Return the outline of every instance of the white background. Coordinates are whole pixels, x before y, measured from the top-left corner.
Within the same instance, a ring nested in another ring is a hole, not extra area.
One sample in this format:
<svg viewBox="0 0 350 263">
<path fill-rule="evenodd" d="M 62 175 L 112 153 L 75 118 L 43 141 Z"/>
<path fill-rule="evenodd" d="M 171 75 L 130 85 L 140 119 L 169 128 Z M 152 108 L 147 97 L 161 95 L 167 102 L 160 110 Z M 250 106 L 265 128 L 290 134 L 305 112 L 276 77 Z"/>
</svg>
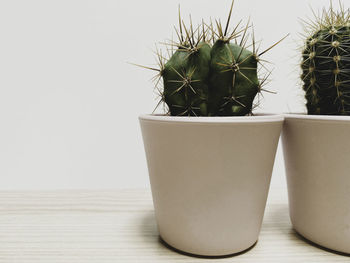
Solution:
<svg viewBox="0 0 350 263">
<path fill-rule="evenodd" d="M 219 1 L 152 0 L 142 1 L 119 0 L 107 1 L 103 0 L 87 1 L 68 0 L 52 1 L 43 0 L 19 1 L 0 1 L 0 190 L 23 189 L 88 189 L 148 187 L 148 176 L 142 141 L 137 117 L 141 113 L 151 113 L 156 103 L 150 79 L 154 73 L 126 64 L 132 62 L 147 65 L 154 65 L 154 43 L 172 38 L 173 26 L 177 21 L 177 9 L 180 2 L 183 16 L 187 19 L 190 12 L 195 24 L 210 17 L 226 19 L 231 0 Z M 259 111 L 272 112 L 304 112 L 304 101 L 299 78 L 299 66 L 302 28 L 298 19 L 312 15 L 309 4 L 316 10 L 329 4 L 329 0 L 288 0 L 236 0 L 233 16 L 233 24 L 243 18 L 246 22 L 249 16 L 254 25 L 257 39 L 263 40 L 261 47 L 266 48 L 290 32 L 291 36 L 264 57 L 273 62 L 274 73 L 268 89 L 278 91 L 278 95 L 266 95 Z M 285 187 L 282 153 L 279 147 L 272 182 L 273 187 Z"/>
</svg>

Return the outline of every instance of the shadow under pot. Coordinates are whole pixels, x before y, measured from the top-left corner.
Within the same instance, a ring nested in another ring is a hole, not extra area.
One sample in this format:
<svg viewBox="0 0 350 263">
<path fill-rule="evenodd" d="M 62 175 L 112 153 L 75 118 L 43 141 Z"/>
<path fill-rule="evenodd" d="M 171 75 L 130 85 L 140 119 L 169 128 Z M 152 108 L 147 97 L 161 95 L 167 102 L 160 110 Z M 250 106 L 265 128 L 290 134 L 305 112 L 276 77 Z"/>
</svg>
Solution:
<svg viewBox="0 0 350 263">
<path fill-rule="evenodd" d="M 288 188 L 290 216 L 294 229 L 307 239 L 326 248 L 345 253 L 350 253 L 350 117 L 344 116 L 287 115 L 286 114 L 282 137 Z"/>
<path fill-rule="evenodd" d="M 201 256 L 223 256 L 238 253 L 247 249 L 256 243 L 260 231 L 278 142 L 283 122 L 283 116 L 227 117 L 177 117 L 149 115 L 139 117 L 141 126 L 147 160 L 156 218 L 160 236 L 166 243 L 180 251 Z"/>
</svg>

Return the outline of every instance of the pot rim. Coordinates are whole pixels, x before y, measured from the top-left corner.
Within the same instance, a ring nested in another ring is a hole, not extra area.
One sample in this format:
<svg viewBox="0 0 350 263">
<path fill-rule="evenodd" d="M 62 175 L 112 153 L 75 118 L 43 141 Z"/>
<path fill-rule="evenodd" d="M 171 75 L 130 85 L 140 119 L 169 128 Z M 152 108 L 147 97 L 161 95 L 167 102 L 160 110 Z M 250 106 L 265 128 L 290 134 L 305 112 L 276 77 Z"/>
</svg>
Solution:
<svg viewBox="0 0 350 263">
<path fill-rule="evenodd" d="M 253 116 L 242 116 L 220 117 L 184 117 L 163 115 L 153 114 L 143 114 L 139 116 L 139 120 L 146 121 L 166 122 L 175 123 L 261 123 L 280 122 L 284 122 L 284 114 L 269 114 L 260 114 Z"/>
<path fill-rule="evenodd" d="M 284 113 L 285 119 L 294 119 L 305 120 L 324 121 L 345 121 L 349 122 L 350 120 L 350 116 L 329 115 L 309 115 L 305 113 L 286 113 L 285 115 Z"/>
</svg>

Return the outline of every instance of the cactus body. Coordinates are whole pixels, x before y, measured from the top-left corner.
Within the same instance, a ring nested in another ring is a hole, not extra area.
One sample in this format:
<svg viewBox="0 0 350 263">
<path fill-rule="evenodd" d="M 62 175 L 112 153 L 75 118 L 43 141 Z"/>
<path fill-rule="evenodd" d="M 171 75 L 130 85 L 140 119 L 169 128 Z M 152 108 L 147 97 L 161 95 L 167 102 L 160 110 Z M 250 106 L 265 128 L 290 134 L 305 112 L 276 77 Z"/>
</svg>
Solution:
<svg viewBox="0 0 350 263">
<path fill-rule="evenodd" d="M 259 90 L 259 84 L 257 72 L 257 60 L 256 55 L 238 44 L 234 44 L 219 39 L 215 43 L 212 48 L 208 43 L 202 42 L 195 48 L 187 48 L 179 47 L 165 65 L 162 73 L 164 88 L 164 101 L 168 105 L 171 115 L 178 116 L 243 116 L 252 112 L 253 102 L 255 97 Z"/>
<path fill-rule="evenodd" d="M 244 47 L 221 40 L 217 40 L 211 51 L 211 55 L 212 59 L 210 64 L 211 68 L 210 85 L 210 98 L 211 112 L 219 116 L 243 116 L 249 113 L 251 113 L 254 99 L 259 90 L 259 84 L 257 72 L 257 60 L 255 54 L 245 49 Z"/>
<path fill-rule="evenodd" d="M 168 105 L 171 115 L 178 116 L 204 116 L 208 115 L 208 83 L 210 60 L 210 46 L 206 43 L 200 43 L 193 49 L 186 49 L 181 47 L 176 51 L 165 65 L 162 74 L 164 85 L 164 90 L 163 94 L 165 103 Z"/>
<path fill-rule="evenodd" d="M 349 16 L 343 12 L 336 13 L 333 9 L 324 12 L 322 17 L 318 19 L 319 23 L 316 27 L 311 29 L 310 36 L 306 42 L 306 46 L 303 52 L 302 72 L 302 79 L 304 83 L 303 88 L 305 92 L 305 97 L 307 101 L 307 105 L 308 114 L 315 115 L 350 115 L 350 25 Z"/>
</svg>

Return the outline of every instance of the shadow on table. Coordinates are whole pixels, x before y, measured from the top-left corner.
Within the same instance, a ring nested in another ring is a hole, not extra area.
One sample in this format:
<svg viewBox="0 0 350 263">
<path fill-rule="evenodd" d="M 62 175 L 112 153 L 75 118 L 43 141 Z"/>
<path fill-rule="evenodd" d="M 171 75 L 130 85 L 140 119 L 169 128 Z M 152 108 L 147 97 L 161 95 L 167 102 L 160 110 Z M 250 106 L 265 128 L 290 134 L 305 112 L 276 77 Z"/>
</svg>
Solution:
<svg viewBox="0 0 350 263">
<path fill-rule="evenodd" d="M 150 210 L 142 214 L 143 216 L 144 217 L 140 219 L 140 227 L 139 232 L 146 242 L 150 243 L 157 242 L 158 242 L 158 236 L 159 236 L 155 217 L 154 212 Z"/>
<path fill-rule="evenodd" d="M 157 229 L 155 216 L 153 211 L 148 211 L 148 212 L 144 214 L 144 216 L 141 221 L 140 228 L 140 233 L 145 240 L 145 242 L 153 243 L 157 243 L 159 249 L 165 249 L 169 251 L 175 252 L 179 254 L 191 257 L 199 258 L 212 259 L 217 259 L 228 258 L 238 256 L 243 254 L 249 251 L 253 248 L 254 248 L 257 243 L 257 242 L 247 249 L 241 252 L 222 256 L 202 256 L 184 252 L 173 247 L 165 242 L 160 236 Z"/>
<path fill-rule="evenodd" d="M 331 253 L 342 256 L 349 257 L 350 257 L 350 254 L 345 253 L 336 251 L 322 246 L 315 243 L 307 239 L 300 234 L 294 229 L 293 229 L 289 216 L 289 209 L 288 204 L 284 204 L 279 207 L 279 208 L 275 210 L 273 215 L 275 219 L 274 221 L 278 222 L 282 222 L 285 224 L 289 223 L 290 227 L 288 233 L 285 233 L 285 229 L 281 228 L 280 228 L 283 232 L 283 234 L 287 234 L 291 236 L 293 240 L 296 240 L 301 241 L 315 248 Z"/>
</svg>

